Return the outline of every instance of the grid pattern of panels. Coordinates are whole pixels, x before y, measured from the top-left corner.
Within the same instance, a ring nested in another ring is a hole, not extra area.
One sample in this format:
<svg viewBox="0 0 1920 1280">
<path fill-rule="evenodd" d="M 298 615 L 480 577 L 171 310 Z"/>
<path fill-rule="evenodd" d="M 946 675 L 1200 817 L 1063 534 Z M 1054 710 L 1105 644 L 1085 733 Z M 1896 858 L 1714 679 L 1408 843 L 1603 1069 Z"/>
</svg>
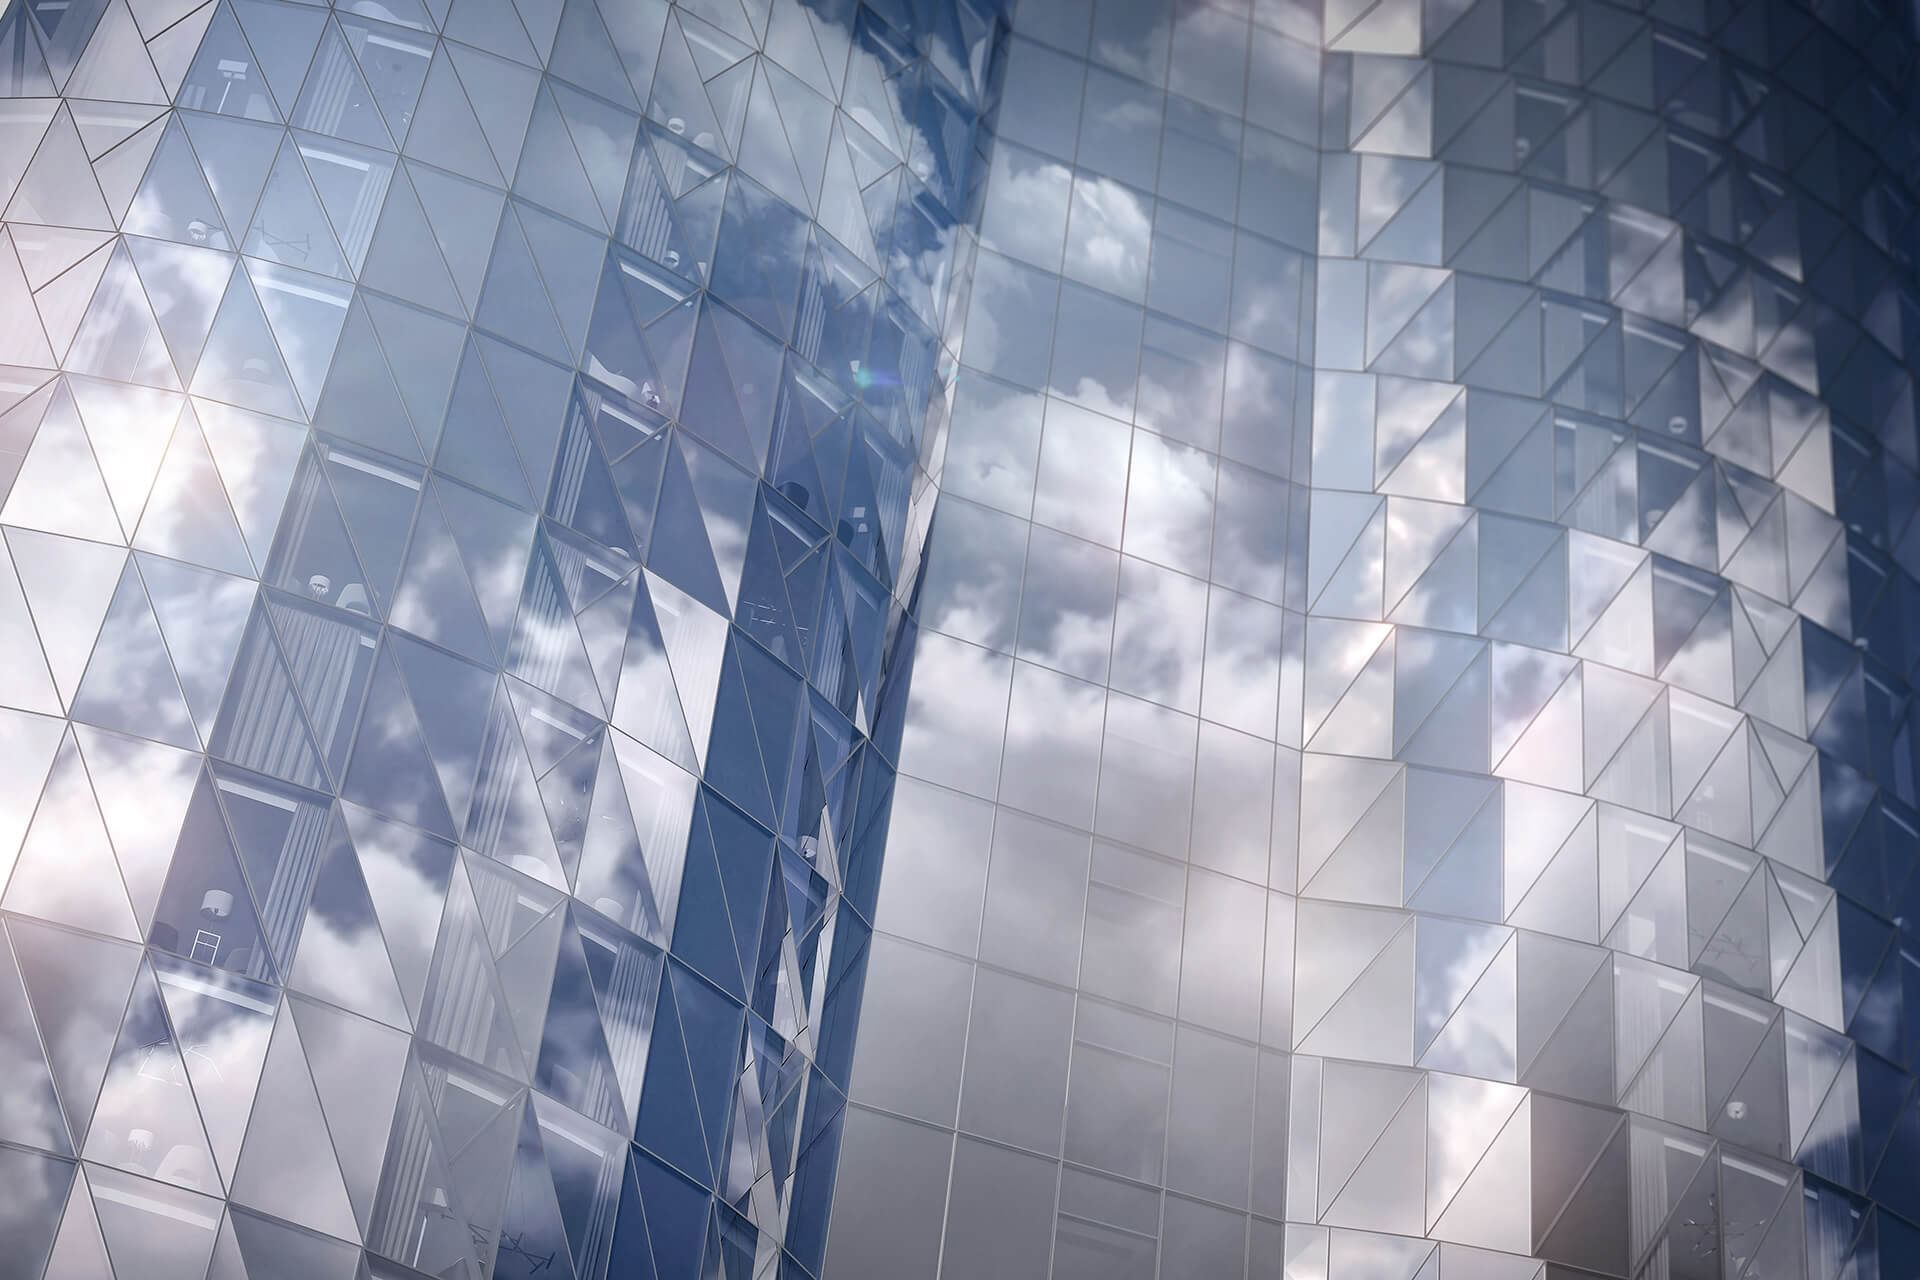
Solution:
<svg viewBox="0 0 1920 1280">
<path fill-rule="evenodd" d="M 1868 5 L 1491 0 L 1024 0 L 997 85 L 968 326 L 928 563 L 826 1274 L 832 1277 L 1348 1280 L 1795 1280 L 1920 1275 L 1919 944 L 1912 678 L 1920 652 L 1916 359 L 1913 43 L 1899 16 Z"/>
<path fill-rule="evenodd" d="M 806 1276 L 820 1271 L 892 758 L 883 678 L 918 562 L 952 381 L 953 279 L 996 14 L 991 4 L 774 0 L 6 0 L 0 20 L 0 1277 L 287 1280 Z"/>
</svg>

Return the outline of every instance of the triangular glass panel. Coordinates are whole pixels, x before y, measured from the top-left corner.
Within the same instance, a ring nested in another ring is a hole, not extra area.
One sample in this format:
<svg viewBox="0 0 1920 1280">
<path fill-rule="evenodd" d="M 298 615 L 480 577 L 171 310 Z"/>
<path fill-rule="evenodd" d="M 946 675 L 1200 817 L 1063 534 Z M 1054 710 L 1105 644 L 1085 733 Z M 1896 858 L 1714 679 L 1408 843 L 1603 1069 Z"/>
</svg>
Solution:
<svg viewBox="0 0 1920 1280">
<path fill-rule="evenodd" d="M 1414 929 L 1402 929 L 1298 1044 L 1301 1052 L 1411 1065 L 1412 1051 L 1415 951 Z"/>
<path fill-rule="evenodd" d="M 357 806 L 342 805 L 364 880 L 408 1009 L 416 1013 L 440 927 L 440 917 L 456 852 L 453 845 L 387 820 Z"/>
<path fill-rule="evenodd" d="M 534 1082 L 545 1091 L 602 1124 L 625 1127 L 628 1108 L 621 1098 L 621 1085 L 598 1012 L 587 959 L 577 934 L 570 928 L 562 935 Z"/>
<path fill-rule="evenodd" d="M 15 861 L 3 902 L 9 910 L 31 914 L 41 919 L 134 942 L 141 936 L 76 742 L 69 736 L 56 754 L 39 805 Z"/>
<path fill-rule="evenodd" d="M 182 416 L 159 468 L 133 543 L 139 549 L 212 569 L 225 574 L 252 576 L 255 570 L 196 414 L 189 408 Z"/>
<path fill-rule="evenodd" d="M 329 23 L 321 36 L 301 95 L 288 115 L 291 125 L 364 145 L 390 149 L 394 146 L 371 91 L 338 25 Z"/>
<path fill-rule="evenodd" d="M 90 653 L 116 589 L 125 552 L 119 548 L 12 528 L 4 532 L 15 570 L 62 700 L 70 700 L 76 691 Z"/>
<path fill-rule="evenodd" d="M 1368 1065 L 1332 1063 L 1324 1068 L 1320 1091 L 1322 1104 L 1354 1118 L 1353 1125 L 1323 1128 L 1318 1159 L 1319 1207 L 1315 1216 L 1326 1211 L 1393 1119 L 1423 1082 L 1417 1075 Z"/>
<path fill-rule="evenodd" d="M 8 921 L 13 951 L 45 1047 L 46 1059 L 75 1143 L 83 1143 L 140 959 L 137 948 L 90 938 L 54 926 L 14 917 Z"/>
<path fill-rule="evenodd" d="M 114 230 L 114 221 L 93 174 L 82 140 L 64 103 L 54 114 L 30 162 L 22 172 L 5 212 L 7 220 L 108 231 Z"/>
<path fill-rule="evenodd" d="M 118 1275 L 134 1270 L 159 1280 L 197 1280 L 205 1275 L 216 1239 L 221 1207 L 218 1199 L 95 1165 L 87 1171 L 102 1232 Z"/>
<path fill-rule="evenodd" d="M 0 649 L 8 658 L 0 667 L 0 705 L 57 717 L 63 709 L 45 658 L 28 603 L 8 557 L 8 563 L 0 564 Z"/>
<path fill-rule="evenodd" d="M 299 152 L 289 137 L 281 146 L 242 246 L 243 252 L 280 263 L 346 279 L 348 271 Z"/>
<path fill-rule="evenodd" d="M 256 607 L 241 643 L 240 652 L 209 741 L 209 750 L 245 767 L 309 787 L 324 786 L 327 775 L 311 735 L 285 659 L 263 609 Z M 320 682 L 333 689 L 336 704 L 358 695 L 362 687 L 357 679 L 341 689 L 325 679 L 343 656 L 358 675 L 354 632 L 313 626 L 300 638 L 313 647 L 303 645 L 298 673 L 308 683 Z M 345 710 L 350 725 L 351 707 L 334 707 L 336 715 Z M 339 733 L 339 751 L 343 753 L 345 733 Z"/>
<path fill-rule="evenodd" d="M 524 1053 L 517 1041 L 507 997 L 501 987 L 485 931 L 488 923 L 476 903 L 462 863 L 456 863 L 441 923 L 441 933 L 417 1017 L 423 1034 L 442 1048 L 494 1070 L 516 1077 L 524 1076 Z M 500 871 L 502 886 L 511 884 L 510 873 Z"/>
<path fill-rule="evenodd" d="M 408 1017 L 361 867 L 343 826 L 335 826 L 321 853 L 312 893 L 300 931 L 300 945 L 289 979 L 290 985 L 390 1025 L 407 1026 Z"/>
<path fill-rule="evenodd" d="M 259 905 L 264 938 L 262 944 L 270 953 L 275 971 L 285 970 L 313 881 L 326 821 L 324 800 L 253 776 L 216 766 L 216 788 L 236 844 L 241 866 Z"/>
<path fill-rule="evenodd" d="M 67 383 L 59 384 L 28 450 L 0 516 L 10 525 L 68 539 L 81 538 L 107 543 L 125 542 L 110 494 Z"/>
<path fill-rule="evenodd" d="M 116 1042 L 89 1131 L 85 1151 L 86 1158 L 192 1190 L 219 1194 L 222 1188 L 179 1044 L 165 1012 L 152 971 L 142 965 Z"/>
<path fill-rule="evenodd" d="M 456 834 L 455 824 L 423 741 L 419 724 L 389 652 L 373 664 L 370 689 L 352 759 L 342 785 L 342 795 L 452 840 Z"/>
<path fill-rule="evenodd" d="M 1424 1153 L 1428 1116 L 1428 1097 L 1424 1082 L 1416 1077 L 1415 1087 L 1321 1215 L 1321 1222 L 1412 1235 L 1424 1228 Z M 1408 1254 L 1431 1251 L 1431 1245 L 1409 1246 Z"/>
<path fill-rule="evenodd" d="M 169 97 L 143 44 L 142 34 L 124 0 L 107 5 L 62 91 L 73 98 L 104 98 L 129 102 L 165 104 Z"/>
<path fill-rule="evenodd" d="M 535 492 L 544 492 L 564 421 L 563 406 L 574 382 L 568 370 L 520 350 L 478 335 L 477 345 L 492 380 L 493 391 Z"/>
<path fill-rule="evenodd" d="M 518 1140 L 511 1160 L 507 1194 L 507 1206 L 501 1227 L 502 1246 L 497 1256 L 497 1276 L 553 1276 L 558 1280 L 575 1277 L 566 1225 L 556 1193 L 555 1173 L 551 1169 L 531 1096 L 520 1117 Z M 555 1134 L 551 1135 L 563 1145 L 572 1135 Z"/>
<path fill-rule="evenodd" d="M 360 1253 L 353 1245 L 235 1207 L 229 1214 L 228 1225 L 234 1240 L 234 1252 L 246 1261 L 250 1277 L 266 1273 L 285 1276 L 289 1280 L 352 1280 L 365 1273 L 359 1269 Z"/>
<path fill-rule="evenodd" d="M 188 234 L 167 237 L 177 242 L 214 248 L 233 248 L 221 224 L 246 227 L 279 149 L 284 132 L 269 125 L 225 117 L 189 113 L 175 118 L 184 122 L 194 155 L 207 157 L 200 165 L 203 183 L 210 188 L 221 219 L 208 224 L 209 231 L 195 238 L 190 219 L 185 228 Z M 165 207 L 157 206 L 156 216 L 165 215 Z"/>
<path fill-rule="evenodd" d="M 603 572 L 608 582 L 620 580 L 624 564 L 593 563 L 594 557 L 581 555 L 579 544 L 561 539 L 551 525 L 535 543 L 526 578 L 521 615 L 509 653 L 508 670 L 551 695 L 598 715 L 606 714 L 591 663 L 570 607 L 567 580 L 581 581 L 582 570 Z"/>
<path fill-rule="evenodd" d="M 538 78 L 532 70 L 475 49 L 457 45 L 446 46 L 501 173 L 511 179 L 518 165 L 537 90 Z"/>
<path fill-rule="evenodd" d="M 536 99 L 528 130 L 526 147 L 515 181 L 517 193 L 572 220 L 606 233 L 605 215 L 549 86 Z"/>
<path fill-rule="evenodd" d="M 47 1276 L 57 1280 L 113 1280 L 113 1268 L 107 1253 L 86 1176 L 78 1172 L 78 1166 L 69 1166 L 66 1171 L 71 1184 L 64 1215 L 59 1215 L 56 1204 L 48 1207 L 54 1211 L 49 1219 L 49 1230 L 57 1229 L 50 1242 L 51 1251 L 42 1250 Z"/>
<path fill-rule="evenodd" d="M 521 464 L 477 348 L 469 341 L 455 380 L 435 462 L 435 468 L 524 507 L 534 505 Z"/>
<path fill-rule="evenodd" d="M 559 15 L 549 67 L 550 73 L 589 90 L 603 98 L 629 108 L 637 106 L 633 88 L 621 63 L 622 51 L 592 0 L 568 0 Z M 651 42 L 646 45 L 644 57 L 650 61 L 657 53 L 660 29 L 667 14 L 658 12 L 630 15 L 628 21 L 653 26 Z M 648 67 L 641 83 L 650 83 L 652 69 Z"/>
<path fill-rule="evenodd" d="M 258 1095 L 235 1177 L 233 1194 L 235 1201 L 337 1237 L 355 1238 L 357 1227 L 294 1017 L 284 1005 L 274 1028 L 260 1079 Z"/>
<path fill-rule="evenodd" d="M 655 1023 L 655 1045 L 642 1095 L 637 1133 L 642 1141 L 696 1170 L 718 1162 L 729 1119 L 734 1067 L 741 1055 L 741 1011 L 685 968 L 670 967 L 667 981 L 661 985 L 660 1010 Z M 655 1079 L 663 1084 L 655 1099 Z"/>
<path fill-rule="evenodd" d="M 314 408 L 326 376 L 327 368 L 348 309 L 350 290 L 344 283 L 249 257 L 246 262 L 272 334 L 285 359 L 288 371 L 307 412 Z"/>
<path fill-rule="evenodd" d="M 140 576 L 132 560 L 128 560 L 70 711 L 76 719 L 192 749 L 200 744 Z"/>
<path fill-rule="evenodd" d="M 151 920 L 199 769 L 196 755 L 144 740 L 83 726 L 76 726 L 77 737 L 135 915 L 143 933 Z"/>
<path fill-rule="evenodd" d="M 360 278 L 369 285 L 449 315 L 464 316 L 467 308 L 441 255 L 440 247 L 409 175 L 410 167 L 396 169 L 377 230 L 372 239 Z"/>
<path fill-rule="evenodd" d="M 355 451 L 323 446 L 314 455 L 321 460 L 333 493 L 338 498 L 345 527 L 366 570 L 361 599 L 370 593 L 374 610 L 383 610 L 390 601 L 421 484 L 419 473 Z M 349 597 L 354 585 L 350 582 L 341 591 L 335 602 L 352 609 Z"/>
<path fill-rule="evenodd" d="M 341 339 L 315 414 L 315 425 L 325 431 L 405 458 L 418 459 L 424 455 L 392 374 L 389 362 L 367 310 L 365 294 L 350 305 L 342 328 Z"/>
<path fill-rule="evenodd" d="M 0 935 L 0 1032 L 7 1037 L 4 1050 L 9 1081 L 14 1082 L 6 1128 L 11 1140 L 65 1156 L 73 1153 L 48 1060 L 44 1055 L 28 997 L 10 947 Z"/>
<path fill-rule="evenodd" d="M 489 632 L 436 497 L 430 496 L 422 503 L 411 541 L 408 562 L 398 586 L 392 616 L 393 623 L 475 661 L 492 664 L 495 657 Z"/>
<path fill-rule="evenodd" d="M 69 378 L 68 382 L 122 527 L 130 533 L 138 523 L 182 402 L 174 392 L 134 388 L 87 378 Z"/>
<path fill-rule="evenodd" d="M 293 423 L 278 421 L 231 407 L 202 401 L 194 406 L 211 455 L 254 563 L 265 564 L 285 498 L 299 459 L 304 431 Z"/>
<path fill-rule="evenodd" d="M 1564 1150 L 1565 1158 L 1545 1173 L 1536 1165 L 1533 1210 L 1536 1255 L 1623 1272 L 1626 1266 L 1629 1160 L 1629 1129 L 1616 1115 L 1557 1100 L 1545 1100 L 1537 1093 L 1533 1099 L 1533 1150 Z"/>
<path fill-rule="evenodd" d="M 286 1004 L 299 1028 L 321 1113 L 325 1118 L 346 1189 L 362 1224 L 370 1219 L 407 1056 L 408 1043 L 404 1034 L 319 1003 L 294 997 Z"/>
<path fill-rule="evenodd" d="M 454 69 L 449 49 L 441 49 L 430 66 L 407 138 L 407 155 L 448 167 L 464 177 L 498 187 L 505 183 L 467 93 Z"/>
<path fill-rule="evenodd" d="M 43 55 L 29 23 L 27 6 L 21 5 L 8 11 L 0 20 L 0 64 L 8 69 L 0 78 L 0 92 L 9 98 L 53 97 L 57 93 Z M 0 186 L 0 199 L 7 193 L 4 186 Z"/>
<path fill-rule="evenodd" d="M 28 168 L 58 109 L 53 90 L 50 85 L 46 95 L 38 100 L 30 93 L 4 125 L 0 125 L 0 200 L 10 200 Z M 20 7 L 0 16 L 0 40 L 4 40 L 6 52 L 19 62 L 9 61 L 9 67 L 18 65 L 21 74 L 31 78 L 45 70 L 38 42 L 28 29 L 25 7 Z"/>
<path fill-rule="evenodd" d="M 212 17 L 176 97 L 177 106 L 279 124 L 281 117 L 271 90 L 231 6 L 220 3 Z"/>
<path fill-rule="evenodd" d="M 276 970 L 271 953 L 271 942 L 256 910 L 210 775 L 203 774 L 183 821 L 180 838 L 147 935 L 150 946 L 198 964 L 260 981 L 273 981 Z"/>
<path fill-rule="evenodd" d="M 221 1177 L 230 1183 L 271 1035 L 275 995 L 271 988 L 247 982 L 207 983 L 195 968 L 160 958 L 155 961 L 160 990 L 209 1143 Z"/>
<path fill-rule="evenodd" d="M 217 313 L 192 382 L 193 392 L 284 418 L 299 418 L 303 411 L 257 297 L 245 273 L 235 271 Z"/>
<path fill-rule="evenodd" d="M 30 293 L 27 279 L 12 251 L 15 243 L 10 235 L 0 232 L 0 306 L 8 318 L 0 331 L 0 359 L 10 364 L 52 368 L 56 362 L 43 322 Z"/>
<path fill-rule="evenodd" d="M 403 8 L 386 14 L 394 20 L 389 22 L 375 21 L 372 15 L 340 16 L 341 29 L 358 61 L 394 139 L 404 136 L 419 98 L 434 47 L 431 34 L 393 23 L 419 24 Z"/>
</svg>

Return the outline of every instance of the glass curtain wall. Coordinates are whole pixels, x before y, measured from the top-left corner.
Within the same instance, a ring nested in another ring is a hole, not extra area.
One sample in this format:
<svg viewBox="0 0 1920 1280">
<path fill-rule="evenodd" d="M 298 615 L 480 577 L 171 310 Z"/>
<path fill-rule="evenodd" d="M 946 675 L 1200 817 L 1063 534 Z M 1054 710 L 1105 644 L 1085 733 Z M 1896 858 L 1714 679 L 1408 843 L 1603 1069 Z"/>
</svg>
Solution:
<svg viewBox="0 0 1920 1280">
<path fill-rule="evenodd" d="M 1920 653 L 1912 20 L 1869 3 L 1492 0 L 692 0 L 9 0 L 0 16 L 0 1278 L 870 1280 L 1893 1280 L 1920 1273 L 1920 961 L 1912 676 Z"/>
<path fill-rule="evenodd" d="M 1906 17 L 1877 5 L 1532 3 L 1522 0 L 1022 2 L 998 81 L 969 315 L 928 560 L 826 1272 L 830 1277 L 1351 1280 L 1831 1280 L 1920 1275 L 1920 1112 L 1915 1112 L 1917 832 L 1910 679 L 1919 656 L 1916 531 L 1913 46 Z"/>
<path fill-rule="evenodd" d="M 0 6 L 0 1275 L 12 1280 L 290 1280 L 806 1276 L 820 1272 L 878 850 L 892 783 L 883 683 L 917 565 L 952 384 L 953 287 L 995 15 L 974 3 L 616 0 L 11 0 Z"/>
</svg>

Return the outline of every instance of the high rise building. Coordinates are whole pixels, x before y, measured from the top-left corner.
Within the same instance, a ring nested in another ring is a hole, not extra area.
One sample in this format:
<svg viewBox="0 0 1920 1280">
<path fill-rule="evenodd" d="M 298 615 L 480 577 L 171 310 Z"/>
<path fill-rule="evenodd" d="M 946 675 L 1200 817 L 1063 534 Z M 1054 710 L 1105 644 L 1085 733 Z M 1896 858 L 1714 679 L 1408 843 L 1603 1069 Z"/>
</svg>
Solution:
<svg viewBox="0 0 1920 1280">
<path fill-rule="evenodd" d="M 1920 175 L 1914 14 L 1863 0 L 345 0 L 6 0 L 0 7 L 0 1280 L 1898 1280 L 1920 1276 L 1920 836 L 1911 681 L 1920 662 Z"/>
</svg>

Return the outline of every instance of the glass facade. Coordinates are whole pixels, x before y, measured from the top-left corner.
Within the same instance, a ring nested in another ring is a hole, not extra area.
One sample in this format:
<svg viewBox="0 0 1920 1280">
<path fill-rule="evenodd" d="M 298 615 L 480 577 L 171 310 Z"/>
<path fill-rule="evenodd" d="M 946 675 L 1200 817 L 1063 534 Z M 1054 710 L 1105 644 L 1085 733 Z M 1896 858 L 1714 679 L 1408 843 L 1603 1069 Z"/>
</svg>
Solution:
<svg viewBox="0 0 1920 1280">
<path fill-rule="evenodd" d="M 877 863 L 892 788 L 885 679 L 917 572 L 953 370 L 948 320 L 996 17 L 967 5 L 536 0 L 366 0 L 333 8 L 273 0 L 13 0 L 0 23 L 0 752 L 0 1278 L 739 1277 L 820 1273 Z"/>
<path fill-rule="evenodd" d="M 1920 663 L 1920 362 L 1913 17 L 1855 0 L 424 0 L 7 0 L 0 4 L 0 1280 L 870 1280 L 1897 1280 L 1920 1275 L 1920 835 L 1911 680 Z"/>
<path fill-rule="evenodd" d="M 1080 1280 L 1246 1276 L 1292 1280 L 1762 1279 L 1920 1276 L 1920 1120 L 1912 1096 L 1919 993 L 1912 676 L 1920 651 L 1916 506 L 1913 60 L 1907 19 L 1872 5 L 1381 0 L 1160 4 L 1021 2 L 995 79 L 969 311 L 925 577 L 827 1260 L 827 1275 Z"/>
</svg>

